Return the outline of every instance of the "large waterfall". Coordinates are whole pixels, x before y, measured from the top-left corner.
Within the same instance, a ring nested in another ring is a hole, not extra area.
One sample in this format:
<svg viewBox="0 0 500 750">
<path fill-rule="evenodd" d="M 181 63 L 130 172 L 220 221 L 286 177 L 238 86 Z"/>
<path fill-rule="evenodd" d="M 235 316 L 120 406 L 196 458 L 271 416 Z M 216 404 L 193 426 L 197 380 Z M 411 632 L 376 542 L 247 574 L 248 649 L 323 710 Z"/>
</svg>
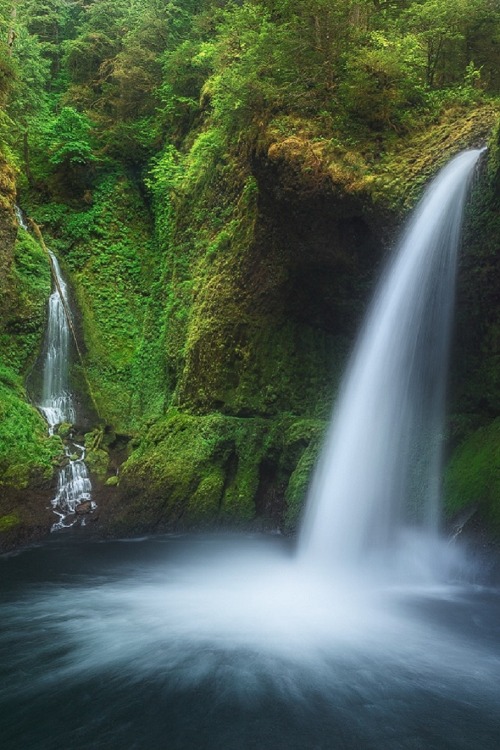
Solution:
<svg viewBox="0 0 500 750">
<path fill-rule="evenodd" d="M 62 423 L 74 424 L 75 419 L 75 408 L 73 396 L 70 389 L 68 376 L 71 332 L 68 318 L 71 314 L 68 299 L 67 286 L 62 276 L 59 264 L 54 254 L 50 253 L 51 264 L 55 283 L 54 288 L 49 300 L 48 319 L 44 351 L 42 397 L 39 407 L 47 419 L 50 434 L 53 434 L 55 427 Z M 60 470 L 56 495 L 52 501 L 54 512 L 60 520 L 52 526 L 52 531 L 76 524 L 76 518 L 66 523 L 66 519 L 76 513 L 82 503 L 89 503 L 92 510 L 95 506 L 91 499 L 91 484 L 85 462 L 85 448 L 80 444 L 67 440 L 65 447 L 67 462 Z"/>
<path fill-rule="evenodd" d="M 481 151 L 472 149 L 457 156 L 442 170 L 427 189 L 377 290 L 339 393 L 327 439 L 310 490 L 301 538 L 301 555 L 310 560 L 332 560 L 347 567 L 393 555 L 398 548 L 408 550 L 416 539 L 407 530 L 420 528 L 420 536 L 431 541 L 438 531 L 442 431 L 449 344 L 454 296 L 456 260 L 463 210 L 470 180 Z"/>
</svg>

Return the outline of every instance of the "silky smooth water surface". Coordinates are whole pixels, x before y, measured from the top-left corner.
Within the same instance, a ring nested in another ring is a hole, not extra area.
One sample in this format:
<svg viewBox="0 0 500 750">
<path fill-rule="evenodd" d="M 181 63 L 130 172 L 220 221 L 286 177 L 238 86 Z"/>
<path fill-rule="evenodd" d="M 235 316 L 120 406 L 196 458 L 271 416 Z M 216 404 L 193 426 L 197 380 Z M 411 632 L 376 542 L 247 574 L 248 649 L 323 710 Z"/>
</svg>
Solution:
<svg viewBox="0 0 500 750">
<path fill-rule="evenodd" d="M 276 537 L 162 537 L 132 541 L 76 544 L 63 538 L 0 560 L 2 586 L 0 652 L 0 734 L 2 750 L 18 749 L 145 748 L 229 750 L 253 748 L 266 750 L 417 749 L 498 749 L 500 737 L 500 596 L 498 589 L 470 583 L 442 583 L 423 576 L 419 582 L 364 575 L 362 580 L 309 570 L 298 565 L 288 543 Z"/>
</svg>

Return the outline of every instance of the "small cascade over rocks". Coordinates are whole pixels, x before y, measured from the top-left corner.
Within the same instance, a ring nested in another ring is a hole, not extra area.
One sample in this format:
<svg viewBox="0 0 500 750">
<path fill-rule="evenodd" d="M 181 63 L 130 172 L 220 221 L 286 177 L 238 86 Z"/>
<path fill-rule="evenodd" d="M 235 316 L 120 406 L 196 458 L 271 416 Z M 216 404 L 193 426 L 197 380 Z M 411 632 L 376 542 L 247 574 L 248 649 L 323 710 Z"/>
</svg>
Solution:
<svg viewBox="0 0 500 750">
<path fill-rule="evenodd" d="M 338 397 L 325 445 L 312 482 L 300 542 L 301 559 L 317 567 L 331 564 L 348 572 L 364 569 L 385 571 L 383 575 L 405 570 L 411 579 L 414 573 L 447 574 L 443 543 L 439 538 L 441 450 L 448 356 L 455 289 L 456 262 L 463 212 L 471 178 L 482 150 L 469 150 L 455 157 L 429 185 L 377 290 L 354 351 Z"/>
<path fill-rule="evenodd" d="M 96 509 L 97 505 L 91 498 L 92 487 L 85 462 L 85 447 L 73 441 L 66 440 L 65 451 L 68 462 L 59 471 L 57 492 L 52 502 L 54 513 L 59 517 L 59 521 L 53 525 L 52 531 L 73 526 L 81 517 L 81 524 L 85 526 L 85 514 Z M 77 516 L 68 523 L 68 516 Z"/>
</svg>

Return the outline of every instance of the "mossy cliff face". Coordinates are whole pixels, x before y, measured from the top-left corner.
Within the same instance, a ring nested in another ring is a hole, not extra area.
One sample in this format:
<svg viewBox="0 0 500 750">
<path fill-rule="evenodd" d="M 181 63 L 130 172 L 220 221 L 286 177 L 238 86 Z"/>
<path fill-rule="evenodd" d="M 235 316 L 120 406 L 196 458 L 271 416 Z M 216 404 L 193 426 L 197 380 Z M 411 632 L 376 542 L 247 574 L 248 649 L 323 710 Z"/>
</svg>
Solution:
<svg viewBox="0 0 500 750">
<path fill-rule="evenodd" d="M 497 125 L 490 140 L 488 157 L 473 191 L 465 229 L 464 248 L 459 271 L 458 296 L 454 359 L 452 366 L 452 383 L 451 454 L 445 482 L 448 509 L 451 516 L 464 509 L 475 510 L 500 535 L 500 495 L 498 488 L 500 466 L 498 414 L 500 410 L 500 131 Z"/>
<path fill-rule="evenodd" d="M 99 426 L 87 436 L 89 462 L 99 508 L 99 522 L 90 526 L 110 534 L 234 524 L 295 529 L 343 369 L 383 260 L 402 221 L 421 193 L 423 185 L 453 153 L 484 141 L 497 115 L 488 106 L 472 113 L 449 114 L 423 134 L 385 144 L 381 155 L 373 142 L 358 152 L 306 130 L 299 122 L 269 128 L 265 137 L 247 151 L 234 146 L 216 130 L 202 130 L 183 152 L 168 148 L 155 167 L 167 189 L 146 197 L 137 180 L 123 173 L 101 174 L 79 204 L 31 202 L 30 212 L 41 223 L 72 284 L 79 312 L 84 366 L 99 412 Z M 481 357 L 472 318 L 479 324 L 491 301 L 486 301 L 461 329 L 473 342 L 456 371 L 455 404 L 467 393 L 475 414 L 482 409 L 473 382 Z M 481 280 L 474 281 L 475 261 L 463 269 L 466 297 L 476 301 Z M 23 374 L 36 348 L 34 338 L 24 351 L 16 371 Z M 80 363 L 72 367 L 75 387 L 86 390 Z M 491 331 L 480 346 L 493 354 Z M 4 513 L 12 529 L 16 508 Z M 492 223 L 496 208 L 491 204 L 487 221 Z M 485 370 L 494 378 L 493 358 Z M 490 246 L 488 269 L 497 250 Z M 467 408 L 457 406 L 461 422 Z M 23 234 L 20 247 L 31 240 Z"/>
<path fill-rule="evenodd" d="M 36 358 L 42 341 L 46 318 L 46 307 L 51 285 L 48 260 L 40 247 L 25 230 L 18 228 L 14 211 L 15 189 L 14 174 L 5 161 L 0 170 L 0 304 L 1 311 L 0 324 L 0 551 L 40 533 L 45 533 L 50 527 L 51 513 L 46 509 L 52 490 L 54 466 L 61 451 L 61 444 L 58 438 L 48 438 L 45 421 L 29 402 L 24 384 L 26 375 Z"/>
<path fill-rule="evenodd" d="M 378 225 L 369 217 L 369 194 L 351 195 L 344 187 L 309 183 L 307 173 L 290 172 L 263 152 L 245 160 L 227 148 L 212 165 L 203 163 L 198 174 L 188 170 L 177 188 L 176 221 L 172 227 L 164 277 L 168 286 L 165 314 L 166 350 L 170 410 L 144 436 L 121 471 L 119 487 L 120 505 L 114 505 L 114 523 L 137 528 L 254 522 L 260 525 L 293 527 L 296 523 L 317 447 L 331 408 L 332 399 L 384 245 Z"/>
<path fill-rule="evenodd" d="M 115 520 L 135 528 L 245 521 L 295 528 L 341 373 L 367 303 L 383 257 L 403 217 L 418 198 L 424 184 L 446 160 L 465 147 L 484 143 L 497 115 L 488 107 L 473 113 L 449 114 L 429 132 L 386 151 L 382 159 L 367 158 L 359 170 L 347 151 L 338 156 L 324 145 L 296 134 L 279 139 L 275 131 L 246 159 L 227 148 L 214 164 L 204 163 L 203 180 L 190 173 L 176 183 L 176 217 L 166 258 L 168 289 L 165 322 L 170 408 L 163 419 L 142 436 L 138 447 L 122 468 L 119 490 L 122 499 Z M 424 154 L 420 150 L 423 140 L 428 146 Z"/>
<path fill-rule="evenodd" d="M 232 417 L 218 413 L 200 416 L 172 410 L 149 430 L 140 448 L 135 451 L 125 466 L 119 485 L 125 499 L 109 501 L 103 513 L 105 524 L 117 532 L 130 531 L 165 530 L 171 528 L 258 523 L 258 528 L 278 528 L 287 512 L 286 494 L 290 476 L 296 469 L 299 458 L 311 439 L 321 433 L 323 425 L 320 421 L 283 417 L 277 419 Z M 289 512 L 288 519 L 291 524 L 295 519 Z M 296 498 L 290 495 L 290 506 Z"/>
</svg>

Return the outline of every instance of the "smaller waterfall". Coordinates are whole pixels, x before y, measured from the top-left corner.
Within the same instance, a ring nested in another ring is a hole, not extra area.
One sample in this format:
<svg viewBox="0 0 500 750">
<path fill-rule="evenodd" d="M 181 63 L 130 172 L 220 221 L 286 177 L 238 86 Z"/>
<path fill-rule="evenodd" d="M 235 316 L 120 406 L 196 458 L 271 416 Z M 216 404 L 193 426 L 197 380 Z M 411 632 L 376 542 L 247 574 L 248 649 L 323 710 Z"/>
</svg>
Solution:
<svg viewBox="0 0 500 750">
<path fill-rule="evenodd" d="M 39 407 L 49 424 L 49 434 L 53 434 L 56 426 L 62 423 L 73 424 L 76 416 L 74 402 L 69 385 L 68 369 L 71 333 L 68 318 L 70 314 L 67 292 L 67 286 L 62 276 L 59 264 L 54 254 L 50 253 L 52 268 L 55 280 L 55 287 L 49 299 L 48 322 L 46 336 L 43 372 L 42 398 Z M 97 506 L 91 499 L 91 484 L 85 461 L 85 447 L 70 440 L 66 440 L 65 450 L 68 461 L 59 472 L 57 493 L 51 503 L 55 513 L 60 520 L 52 526 L 52 531 L 74 525 L 78 519 L 65 523 L 68 516 L 74 515 L 84 503 L 89 503 L 88 510 L 94 510 Z M 85 525 L 85 519 L 83 514 L 81 524 Z"/>
<path fill-rule="evenodd" d="M 68 374 L 68 359 L 70 340 L 70 330 L 67 318 L 68 305 L 67 300 L 67 287 L 62 277 L 59 265 L 56 257 L 50 253 L 53 272 L 57 282 L 49 300 L 48 323 L 46 338 L 46 351 L 43 372 L 43 380 L 42 399 L 39 406 L 46 418 L 49 425 L 49 433 L 53 434 L 55 426 L 63 422 L 74 423 L 75 419 L 75 413 L 72 396 L 69 389 Z"/>
</svg>

